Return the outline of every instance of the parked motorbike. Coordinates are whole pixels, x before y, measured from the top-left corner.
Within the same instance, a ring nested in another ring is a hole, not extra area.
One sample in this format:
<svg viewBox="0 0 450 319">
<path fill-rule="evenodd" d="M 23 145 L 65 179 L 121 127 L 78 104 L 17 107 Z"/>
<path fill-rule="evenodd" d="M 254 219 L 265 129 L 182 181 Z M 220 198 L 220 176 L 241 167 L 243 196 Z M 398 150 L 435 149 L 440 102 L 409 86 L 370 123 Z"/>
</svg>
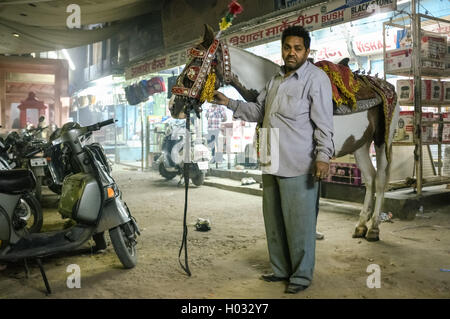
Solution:
<svg viewBox="0 0 450 319">
<path fill-rule="evenodd" d="M 54 145 L 53 142 L 54 141 L 61 137 L 61 129 L 57 128 L 50 136 L 48 145 L 44 148 L 44 156 L 47 161 L 47 165 L 45 168 L 45 177 L 44 182 L 47 187 L 52 191 L 57 194 L 61 194 L 63 182 L 64 178 L 72 172 L 71 162 L 72 162 L 71 158 L 70 150 L 69 146 L 63 143 Z"/>
<path fill-rule="evenodd" d="M 86 143 L 90 135 L 104 126 L 115 123 L 112 119 L 84 127 L 72 122 L 66 123 L 62 128 L 61 136 L 52 142 L 55 146 L 62 143 L 69 146 L 71 152 L 73 173 L 64 179 L 61 197 L 58 207 L 59 211 L 63 217 L 72 219 L 76 224 L 71 227 L 61 231 L 29 234 L 20 221 L 14 222 L 14 210 L 24 193 L 33 189 L 35 185 L 35 179 L 30 171 L 22 169 L 18 170 L 0 171 L 0 262 L 12 262 L 20 260 L 35 259 L 39 265 L 48 293 L 51 292 L 40 258 L 64 252 L 73 251 L 93 237 L 97 249 L 103 249 L 107 247 L 103 232 L 108 231 L 115 251 L 119 259 L 125 268 L 132 268 L 137 264 L 136 239 L 140 233 L 136 222 L 122 198 L 121 192 L 110 174 L 110 169 L 102 157 L 106 157 L 97 146 L 87 145 Z"/>
<path fill-rule="evenodd" d="M 17 205 L 15 206 L 13 214 L 13 220 L 17 221 L 18 219 L 25 226 L 30 233 L 38 232 L 41 230 L 43 223 L 43 213 L 41 207 L 39 203 L 32 193 L 33 192 L 24 191 Z M 7 150 L 6 142 L 0 137 L 0 171 L 10 170 L 12 169 L 10 159 Z"/>
<path fill-rule="evenodd" d="M 161 147 L 162 153 L 157 157 L 155 157 L 155 166 L 158 167 L 159 173 L 169 181 L 179 175 L 183 176 L 185 139 L 186 130 L 185 121 L 174 121 L 169 123 L 164 134 L 164 136 Z M 195 138 L 191 138 L 191 159 L 193 159 L 189 174 L 193 183 L 197 186 L 199 186 L 203 184 L 208 166 L 208 164 L 211 159 L 211 151 L 203 144 L 195 143 Z"/>
<path fill-rule="evenodd" d="M 30 129 L 23 130 L 21 135 L 14 131 L 9 133 L 5 141 L 7 146 L 10 160 L 10 165 L 13 167 L 19 167 L 29 169 L 31 170 L 36 178 L 36 185 L 34 191 L 37 200 L 41 201 L 43 180 L 45 176 L 45 168 L 47 165 L 47 161 L 42 151 L 46 144 L 46 141 L 35 137 L 46 128 L 44 128 Z"/>
<path fill-rule="evenodd" d="M 15 153 L 14 158 L 20 158 L 32 156 L 29 160 L 29 163 L 25 162 L 25 166 L 28 165 L 33 171 L 37 179 L 36 196 L 40 198 L 42 184 L 46 186 L 56 194 L 61 194 L 63 182 L 64 178 L 72 172 L 71 163 L 70 148 L 63 143 L 55 145 L 52 142 L 61 136 L 61 128 L 56 128 L 51 134 L 47 143 L 43 141 L 34 141 L 31 146 L 29 144 L 27 149 L 30 153 L 24 155 L 19 151 L 14 149 L 13 152 Z M 16 162 L 23 162 L 23 160 L 16 160 Z M 24 143 L 18 143 L 19 145 Z"/>
</svg>

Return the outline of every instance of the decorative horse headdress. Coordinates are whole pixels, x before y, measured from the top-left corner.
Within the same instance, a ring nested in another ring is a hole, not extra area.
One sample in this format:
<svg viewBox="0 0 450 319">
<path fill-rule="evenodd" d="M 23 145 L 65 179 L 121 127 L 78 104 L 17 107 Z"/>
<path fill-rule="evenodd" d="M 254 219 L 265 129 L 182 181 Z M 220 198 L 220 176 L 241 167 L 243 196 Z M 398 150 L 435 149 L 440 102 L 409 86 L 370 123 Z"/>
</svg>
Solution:
<svg viewBox="0 0 450 319">
<path fill-rule="evenodd" d="M 190 48 L 187 53 L 190 58 L 188 65 L 183 71 L 178 78 L 176 84 L 172 89 L 172 94 L 202 102 L 206 101 L 211 102 L 213 99 L 213 94 L 215 86 L 216 78 L 214 67 L 217 63 L 216 54 L 219 47 L 222 54 L 224 82 L 230 83 L 231 79 L 231 66 L 229 52 L 227 44 L 223 41 L 219 40 L 221 33 L 231 25 L 233 20 L 236 15 L 242 12 L 242 6 L 234 0 L 229 5 L 229 10 L 226 16 L 224 16 L 219 24 L 220 30 L 214 39 L 211 45 L 206 49 Z M 183 82 L 186 76 L 194 84 L 190 87 L 186 87 Z M 201 65 L 193 65 L 193 59 L 198 59 L 202 60 Z"/>
</svg>

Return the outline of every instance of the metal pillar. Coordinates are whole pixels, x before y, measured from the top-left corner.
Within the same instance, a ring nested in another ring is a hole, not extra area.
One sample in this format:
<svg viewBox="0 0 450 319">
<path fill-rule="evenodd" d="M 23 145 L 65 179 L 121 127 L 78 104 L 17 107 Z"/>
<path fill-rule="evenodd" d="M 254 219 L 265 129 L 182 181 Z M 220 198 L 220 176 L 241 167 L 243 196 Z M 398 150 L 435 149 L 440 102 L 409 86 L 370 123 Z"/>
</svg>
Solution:
<svg viewBox="0 0 450 319">
<path fill-rule="evenodd" d="M 150 143 L 150 124 L 148 118 L 147 120 L 147 116 L 145 116 L 145 153 L 144 155 L 145 163 L 144 167 L 146 171 L 147 170 L 149 169 L 149 161 Z"/>
<path fill-rule="evenodd" d="M 115 133 L 114 140 L 114 162 L 117 164 L 121 163 L 120 162 L 120 158 L 118 157 L 119 151 L 117 147 L 117 125 L 114 125 L 114 135 Z M 117 119 L 117 107 L 118 101 L 116 89 L 114 86 L 113 90 L 113 94 L 114 110 L 114 118 Z"/>
<path fill-rule="evenodd" d="M 145 170 L 144 169 L 144 128 L 144 112 L 143 107 L 144 109 L 144 103 L 141 102 L 140 104 L 141 112 L 141 171 Z"/>
<path fill-rule="evenodd" d="M 413 47 L 412 54 L 414 82 L 414 139 L 415 147 L 414 156 L 416 172 L 416 188 L 418 197 L 422 195 L 423 165 L 422 142 L 421 134 L 422 132 L 422 89 L 420 57 L 421 47 L 421 40 L 420 36 L 421 32 L 421 23 L 420 16 L 417 12 L 416 7 L 416 0 L 411 0 L 411 10 L 412 14 L 411 21 L 412 43 Z"/>
</svg>

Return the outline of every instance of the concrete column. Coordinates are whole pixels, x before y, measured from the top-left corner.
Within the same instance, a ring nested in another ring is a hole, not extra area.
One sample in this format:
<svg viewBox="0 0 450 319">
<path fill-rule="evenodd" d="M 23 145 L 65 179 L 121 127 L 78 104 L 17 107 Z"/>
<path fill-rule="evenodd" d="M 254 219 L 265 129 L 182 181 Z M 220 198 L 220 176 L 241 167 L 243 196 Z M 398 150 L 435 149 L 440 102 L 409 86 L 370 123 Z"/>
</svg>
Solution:
<svg viewBox="0 0 450 319">
<path fill-rule="evenodd" d="M 56 71 L 55 73 L 54 100 L 54 120 L 56 124 L 60 127 L 62 126 L 62 121 L 61 112 L 62 108 L 61 97 L 61 90 L 62 78 L 60 72 Z"/>
</svg>

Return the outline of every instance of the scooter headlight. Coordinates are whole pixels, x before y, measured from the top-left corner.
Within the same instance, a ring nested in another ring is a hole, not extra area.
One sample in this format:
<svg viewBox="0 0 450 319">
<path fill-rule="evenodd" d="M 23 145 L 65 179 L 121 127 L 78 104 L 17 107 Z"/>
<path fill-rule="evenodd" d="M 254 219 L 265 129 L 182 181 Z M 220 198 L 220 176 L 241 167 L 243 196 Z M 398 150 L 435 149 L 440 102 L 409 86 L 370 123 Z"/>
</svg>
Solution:
<svg viewBox="0 0 450 319">
<path fill-rule="evenodd" d="M 106 189 L 106 199 L 108 200 L 113 198 L 119 195 L 119 190 L 117 186 L 118 185 L 112 184 L 114 185 L 107 186 Z"/>
<path fill-rule="evenodd" d="M 114 187 L 107 187 L 107 198 L 109 199 L 114 197 L 115 196 L 115 192 L 113 188 Z"/>
</svg>

